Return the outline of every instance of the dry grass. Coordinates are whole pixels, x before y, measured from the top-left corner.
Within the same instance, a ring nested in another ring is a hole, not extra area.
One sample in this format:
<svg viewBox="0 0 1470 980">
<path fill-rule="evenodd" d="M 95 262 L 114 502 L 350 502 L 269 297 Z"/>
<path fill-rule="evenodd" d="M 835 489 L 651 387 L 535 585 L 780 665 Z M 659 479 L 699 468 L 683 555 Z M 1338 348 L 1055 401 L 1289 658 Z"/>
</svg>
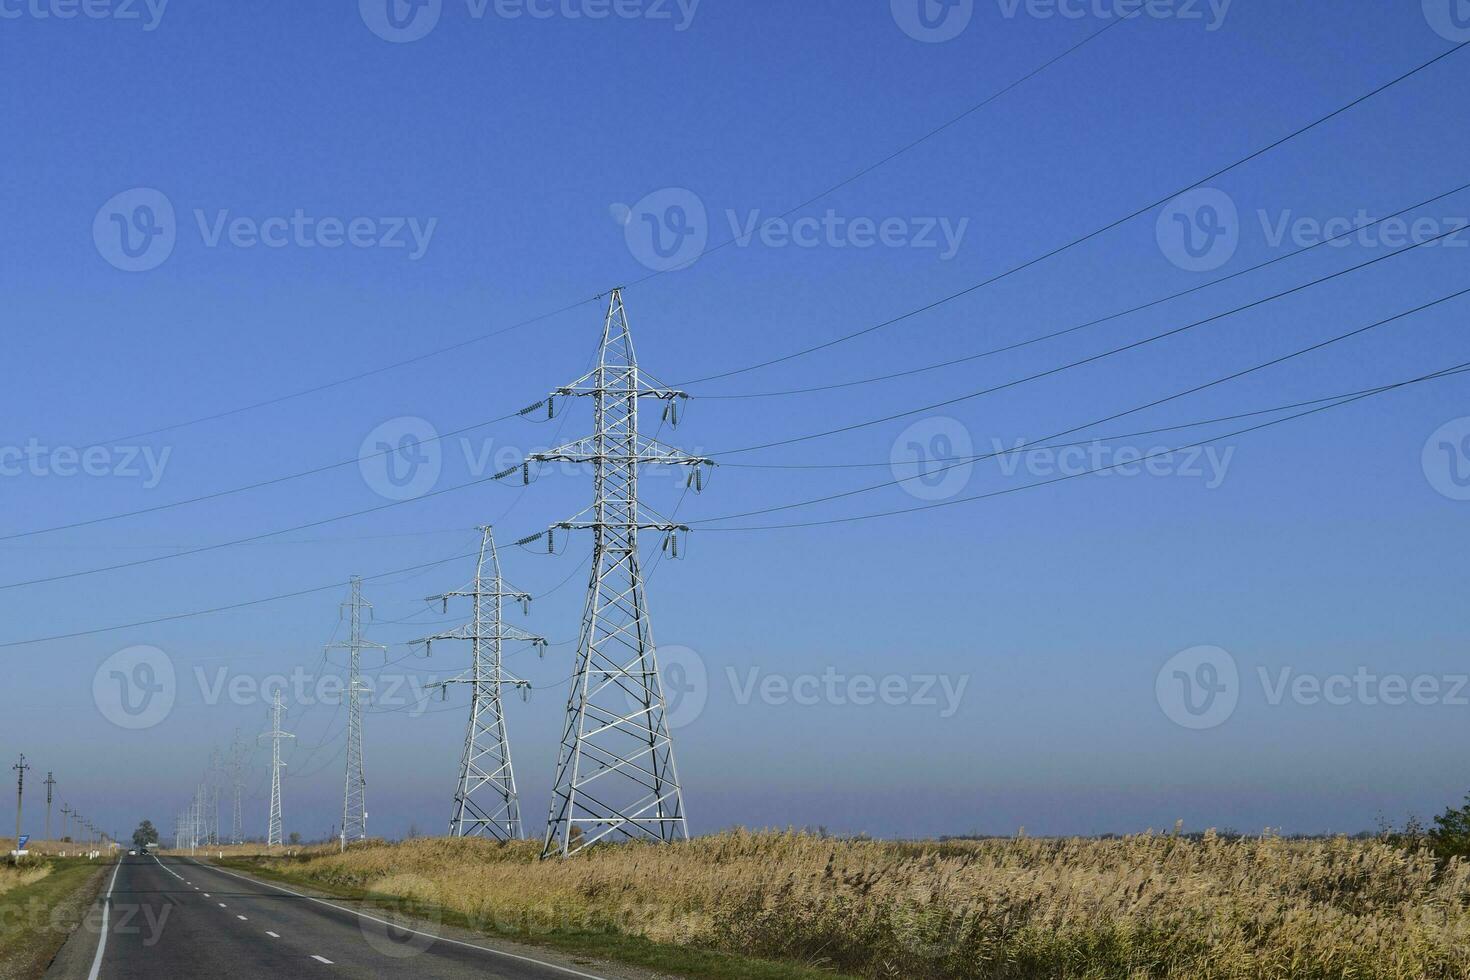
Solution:
<svg viewBox="0 0 1470 980">
<path fill-rule="evenodd" d="M 1111 841 L 1048 839 L 918 843 L 832 840 L 810 835 L 731 832 L 671 847 L 629 845 L 597 848 L 573 861 L 536 862 L 537 845 L 434 839 L 368 846 L 296 860 L 281 867 L 299 879 L 432 903 L 498 931 L 618 931 L 664 942 L 825 964 L 862 976 L 1008 980 L 1040 978 L 1211 980 L 1258 978 L 1470 978 L 1470 866 L 1455 861 L 1440 867 L 1428 853 L 1409 853 L 1379 841 L 1186 838 L 1146 835 Z"/>
<path fill-rule="evenodd" d="M 33 884 L 48 876 L 51 872 L 50 864 L 43 864 L 28 866 L 24 864 L 18 867 L 10 865 L 0 865 L 0 896 L 14 889 Z"/>
</svg>

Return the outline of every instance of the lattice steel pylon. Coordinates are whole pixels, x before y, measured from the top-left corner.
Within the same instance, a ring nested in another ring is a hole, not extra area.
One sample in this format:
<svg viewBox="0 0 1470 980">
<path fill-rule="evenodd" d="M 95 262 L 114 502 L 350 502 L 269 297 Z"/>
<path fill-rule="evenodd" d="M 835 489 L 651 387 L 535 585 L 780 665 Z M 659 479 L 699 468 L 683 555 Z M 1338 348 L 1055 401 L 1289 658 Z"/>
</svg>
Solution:
<svg viewBox="0 0 1470 980">
<path fill-rule="evenodd" d="M 282 845 L 282 807 L 280 774 L 285 765 L 281 760 L 280 740 L 284 738 L 295 738 L 292 734 L 284 732 L 281 727 L 281 718 L 283 709 L 279 687 L 275 692 L 272 707 L 272 730 L 258 737 L 272 739 L 271 786 L 267 842 L 268 846 Z"/>
<path fill-rule="evenodd" d="M 348 700 L 347 751 L 343 812 L 340 834 L 341 851 L 345 849 L 349 841 L 366 839 L 367 813 L 365 799 L 365 774 L 361 702 L 365 687 L 361 679 L 361 654 L 364 649 L 387 650 L 384 646 L 366 641 L 363 636 L 363 614 L 365 610 L 371 616 L 372 604 L 362 598 L 360 577 L 354 575 L 351 580 L 351 599 L 341 605 L 341 610 L 350 612 L 350 639 L 346 642 L 330 644 L 328 648 L 347 649 L 350 655 L 349 678 L 346 692 Z"/>
<path fill-rule="evenodd" d="M 505 585 L 491 526 L 481 526 L 482 540 L 474 583 L 470 590 L 444 593 L 427 600 L 440 602 L 447 613 L 450 598 L 470 598 L 473 618 L 466 625 L 416 641 L 431 651 L 433 642 L 449 640 L 469 641 L 472 651 L 472 667 L 462 676 L 429 685 L 446 693 L 450 685 L 469 684 L 472 690 L 470 713 L 449 826 L 450 836 L 490 836 L 506 842 L 522 837 L 522 822 L 503 707 L 502 690 L 508 685 L 526 692 L 531 685 L 505 670 L 502 660 L 505 642 L 525 642 L 543 650 L 547 641 L 503 622 L 504 600 L 520 603 L 524 612 L 532 596 Z"/>
<path fill-rule="evenodd" d="M 232 813 L 230 843 L 237 844 L 243 843 L 243 799 L 247 746 L 241 739 L 237 728 L 232 745 L 230 759 L 230 768 L 232 799 Z"/>
<path fill-rule="evenodd" d="M 594 475 L 594 503 L 587 511 L 548 530 L 592 530 L 594 539 L 591 578 L 580 630 L 575 675 L 567 706 L 543 854 L 568 856 L 608 837 L 663 841 L 689 837 L 639 561 L 638 534 L 647 529 L 665 533 L 664 547 L 678 548 L 677 534 L 689 530 L 640 505 L 638 494 L 639 469 L 645 465 L 688 466 L 690 487 L 703 488 L 703 470 L 713 462 L 666 446 L 638 432 L 639 401 L 648 397 L 662 401 L 665 420 L 677 426 L 679 405 L 688 395 L 653 384 L 638 366 L 620 289 L 612 290 L 596 366 L 585 377 L 552 393 L 552 397 L 592 397 L 595 433 L 563 446 L 527 457 L 530 461 L 591 464 Z"/>
</svg>

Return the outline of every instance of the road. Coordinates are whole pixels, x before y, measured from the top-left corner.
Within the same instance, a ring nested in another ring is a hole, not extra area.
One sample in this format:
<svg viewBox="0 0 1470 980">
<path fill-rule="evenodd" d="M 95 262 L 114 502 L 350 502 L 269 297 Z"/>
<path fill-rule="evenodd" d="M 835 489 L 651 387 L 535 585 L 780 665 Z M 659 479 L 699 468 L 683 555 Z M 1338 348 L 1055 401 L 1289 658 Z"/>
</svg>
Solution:
<svg viewBox="0 0 1470 980">
<path fill-rule="evenodd" d="M 106 926 L 78 929 L 46 974 L 47 980 L 153 980 L 160 977 L 310 978 L 411 976 L 428 980 L 485 980 L 606 980 L 603 976 L 469 941 L 393 927 L 375 915 L 184 858 L 124 855 L 106 878 L 99 916 L 105 916 Z"/>
</svg>

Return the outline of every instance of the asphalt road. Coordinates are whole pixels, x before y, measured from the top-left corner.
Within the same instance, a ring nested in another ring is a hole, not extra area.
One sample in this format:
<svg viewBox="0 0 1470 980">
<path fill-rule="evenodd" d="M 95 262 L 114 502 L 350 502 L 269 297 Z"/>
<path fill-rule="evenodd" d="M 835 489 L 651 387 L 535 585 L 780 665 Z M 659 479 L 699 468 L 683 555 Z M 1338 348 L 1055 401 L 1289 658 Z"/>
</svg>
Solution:
<svg viewBox="0 0 1470 980">
<path fill-rule="evenodd" d="M 93 927 L 75 932 L 45 976 L 70 980 L 121 980 L 200 977 L 269 978 L 397 977 L 514 980 L 605 980 L 600 975 L 468 941 L 391 926 L 375 915 L 185 859 L 125 855 L 108 876 Z M 104 914 L 107 926 L 97 928 Z"/>
</svg>

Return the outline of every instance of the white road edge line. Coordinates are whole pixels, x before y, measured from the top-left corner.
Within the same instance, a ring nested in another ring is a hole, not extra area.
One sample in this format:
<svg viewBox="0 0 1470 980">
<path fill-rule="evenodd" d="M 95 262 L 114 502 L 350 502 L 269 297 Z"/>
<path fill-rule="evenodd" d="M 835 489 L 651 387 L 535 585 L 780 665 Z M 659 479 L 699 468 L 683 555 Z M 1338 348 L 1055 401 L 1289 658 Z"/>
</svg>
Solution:
<svg viewBox="0 0 1470 980">
<path fill-rule="evenodd" d="M 97 980 L 103 959 L 109 928 L 109 912 L 112 895 L 122 862 L 120 857 L 115 868 L 107 893 L 103 900 L 103 913 L 98 945 L 90 971 L 88 980 Z"/>
<path fill-rule="evenodd" d="M 477 950 L 488 954 L 539 966 L 588 980 L 608 980 L 603 977 L 579 971 L 552 963 L 525 956 L 411 929 L 365 913 L 320 899 L 259 879 L 247 877 L 221 868 L 200 864 L 192 859 L 188 859 L 200 867 L 233 877 L 249 883 L 265 886 L 299 898 L 406 932 L 460 947 Z"/>
<path fill-rule="evenodd" d="M 327 965 L 333 965 L 333 961 L 327 959 L 319 955 L 312 954 L 311 958 L 320 962 Z"/>
</svg>

